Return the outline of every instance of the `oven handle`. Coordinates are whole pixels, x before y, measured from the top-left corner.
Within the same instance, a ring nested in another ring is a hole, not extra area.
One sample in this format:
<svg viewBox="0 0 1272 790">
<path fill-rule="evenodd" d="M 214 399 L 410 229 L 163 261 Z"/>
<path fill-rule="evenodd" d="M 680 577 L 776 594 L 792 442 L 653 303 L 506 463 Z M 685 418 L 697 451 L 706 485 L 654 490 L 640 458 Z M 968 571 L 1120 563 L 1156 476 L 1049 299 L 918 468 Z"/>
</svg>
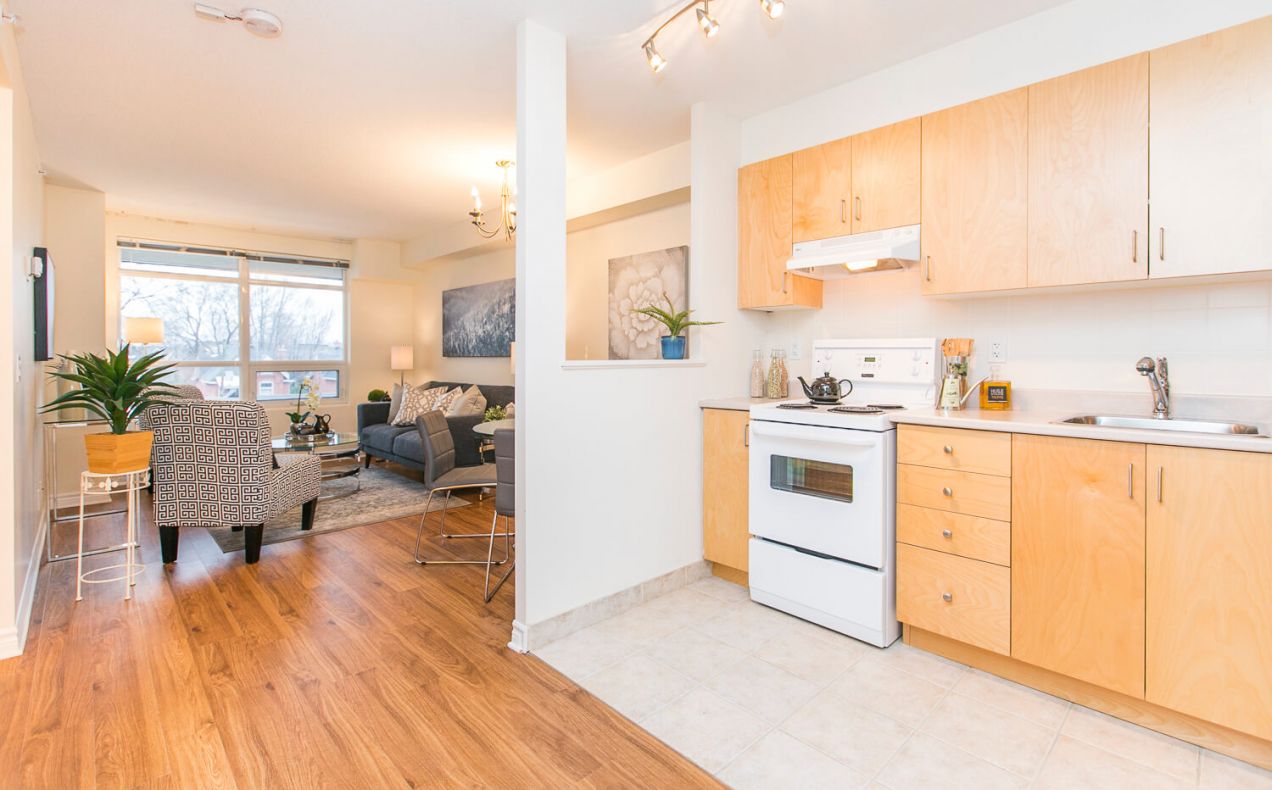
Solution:
<svg viewBox="0 0 1272 790">
<path fill-rule="evenodd" d="M 750 423 L 752 436 L 807 441 L 833 445 L 860 447 L 875 447 L 879 445 L 878 433 L 857 431 L 843 429 L 819 429 L 813 426 L 792 425 L 755 420 Z"/>
</svg>

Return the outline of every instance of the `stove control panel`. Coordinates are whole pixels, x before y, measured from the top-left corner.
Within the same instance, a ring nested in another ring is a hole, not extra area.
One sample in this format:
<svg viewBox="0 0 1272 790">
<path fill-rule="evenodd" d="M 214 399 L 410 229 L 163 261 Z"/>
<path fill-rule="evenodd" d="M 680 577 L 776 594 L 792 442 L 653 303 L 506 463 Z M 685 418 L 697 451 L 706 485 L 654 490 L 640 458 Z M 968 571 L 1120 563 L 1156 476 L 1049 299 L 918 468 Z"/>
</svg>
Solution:
<svg viewBox="0 0 1272 790">
<path fill-rule="evenodd" d="M 812 372 L 816 377 L 827 371 L 836 378 L 849 379 L 855 382 L 870 382 L 917 385 L 935 383 L 937 375 L 936 342 L 932 340 L 894 347 L 864 346 L 848 341 L 819 341 L 814 344 Z"/>
</svg>

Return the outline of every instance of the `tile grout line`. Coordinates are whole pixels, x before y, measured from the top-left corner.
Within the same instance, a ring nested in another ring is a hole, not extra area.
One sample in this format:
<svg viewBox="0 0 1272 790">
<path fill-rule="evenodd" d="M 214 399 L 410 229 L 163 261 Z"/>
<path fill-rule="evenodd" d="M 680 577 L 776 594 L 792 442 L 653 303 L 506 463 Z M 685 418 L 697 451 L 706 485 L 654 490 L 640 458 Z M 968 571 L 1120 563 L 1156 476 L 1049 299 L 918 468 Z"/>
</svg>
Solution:
<svg viewBox="0 0 1272 790">
<path fill-rule="evenodd" d="M 942 695 L 931 708 L 913 728 L 906 738 L 888 757 L 875 772 L 866 786 L 873 783 L 878 783 L 891 788 L 879 778 L 893 761 L 913 738 L 917 734 L 921 731 L 921 728 L 937 709 L 953 692 L 954 687 L 960 681 L 956 681 L 951 686 L 945 687 Z M 964 673 L 968 670 L 964 667 Z M 911 677 L 918 677 L 916 674 Z"/>
<path fill-rule="evenodd" d="M 1029 781 L 1028 787 L 1033 788 L 1037 785 L 1043 770 L 1061 736 L 1063 729 L 1069 718 L 1073 709 L 1073 702 L 1068 702 L 1064 715 L 1057 726 L 1051 742 L 1043 756 Z"/>
</svg>

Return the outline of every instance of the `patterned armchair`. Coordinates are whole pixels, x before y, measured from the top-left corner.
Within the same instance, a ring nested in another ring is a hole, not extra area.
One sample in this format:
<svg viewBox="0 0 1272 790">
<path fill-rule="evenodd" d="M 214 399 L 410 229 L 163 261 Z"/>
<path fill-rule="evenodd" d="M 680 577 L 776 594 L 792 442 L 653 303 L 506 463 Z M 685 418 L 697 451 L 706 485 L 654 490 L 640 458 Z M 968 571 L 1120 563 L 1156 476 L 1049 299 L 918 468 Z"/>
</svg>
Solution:
<svg viewBox="0 0 1272 790">
<path fill-rule="evenodd" d="M 245 529 L 245 557 L 248 564 L 259 561 L 264 524 L 284 512 L 303 504 L 302 529 L 311 529 L 315 514 L 321 474 L 320 460 L 315 456 L 298 454 L 280 455 L 277 467 L 272 450 L 268 418 L 260 404 L 211 401 L 186 401 L 154 406 L 147 410 L 155 434 L 153 457 L 155 522 L 159 529 L 164 564 L 177 560 L 178 527 L 197 527 Z"/>
<path fill-rule="evenodd" d="M 172 403 L 191 401 L 205 401 L 202 390 L 192 385 L 178 385 L 166 395 L 165 400 Z M 137 417 L 138 428 L 143 431 L 153 430 L 149 409 Z"/>
</svg>

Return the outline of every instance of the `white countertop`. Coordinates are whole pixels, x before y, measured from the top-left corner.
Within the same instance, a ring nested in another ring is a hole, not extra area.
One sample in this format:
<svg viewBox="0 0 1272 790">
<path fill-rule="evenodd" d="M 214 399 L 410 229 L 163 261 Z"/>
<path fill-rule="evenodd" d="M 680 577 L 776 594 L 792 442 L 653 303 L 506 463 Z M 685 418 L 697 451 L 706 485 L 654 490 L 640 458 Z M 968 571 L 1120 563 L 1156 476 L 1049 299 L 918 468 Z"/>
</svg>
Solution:
<svg viewBox="0 0 1272 790">
<path fill-rule="evenodd" d="M 753 405 L 780 402 L 791 398 L 770 399 L 741 397 L 703 399 L 699 403 L 699 407 L 703 408 L 748 411 Z"/>
<path fill-rule="evenodd" d="M 1058 420 L 1090 412 L 1070 409 L 1066 411 L 1032 410 L 983 411 L 978 409 L 947 411 L 933 408 L 899 412 L 888 415 L 894 423 L 1019 433 L 1164 445 L 1258 452 L 1272 452 L 1272 438 L 1253 436 L 1200 434 L 1159 430 L 1112 428 L 1088 425 L 1057 424 Z M 1267 426 L 1261 426 L 1261 430 L 1267 431 Z"/>
</svg>

